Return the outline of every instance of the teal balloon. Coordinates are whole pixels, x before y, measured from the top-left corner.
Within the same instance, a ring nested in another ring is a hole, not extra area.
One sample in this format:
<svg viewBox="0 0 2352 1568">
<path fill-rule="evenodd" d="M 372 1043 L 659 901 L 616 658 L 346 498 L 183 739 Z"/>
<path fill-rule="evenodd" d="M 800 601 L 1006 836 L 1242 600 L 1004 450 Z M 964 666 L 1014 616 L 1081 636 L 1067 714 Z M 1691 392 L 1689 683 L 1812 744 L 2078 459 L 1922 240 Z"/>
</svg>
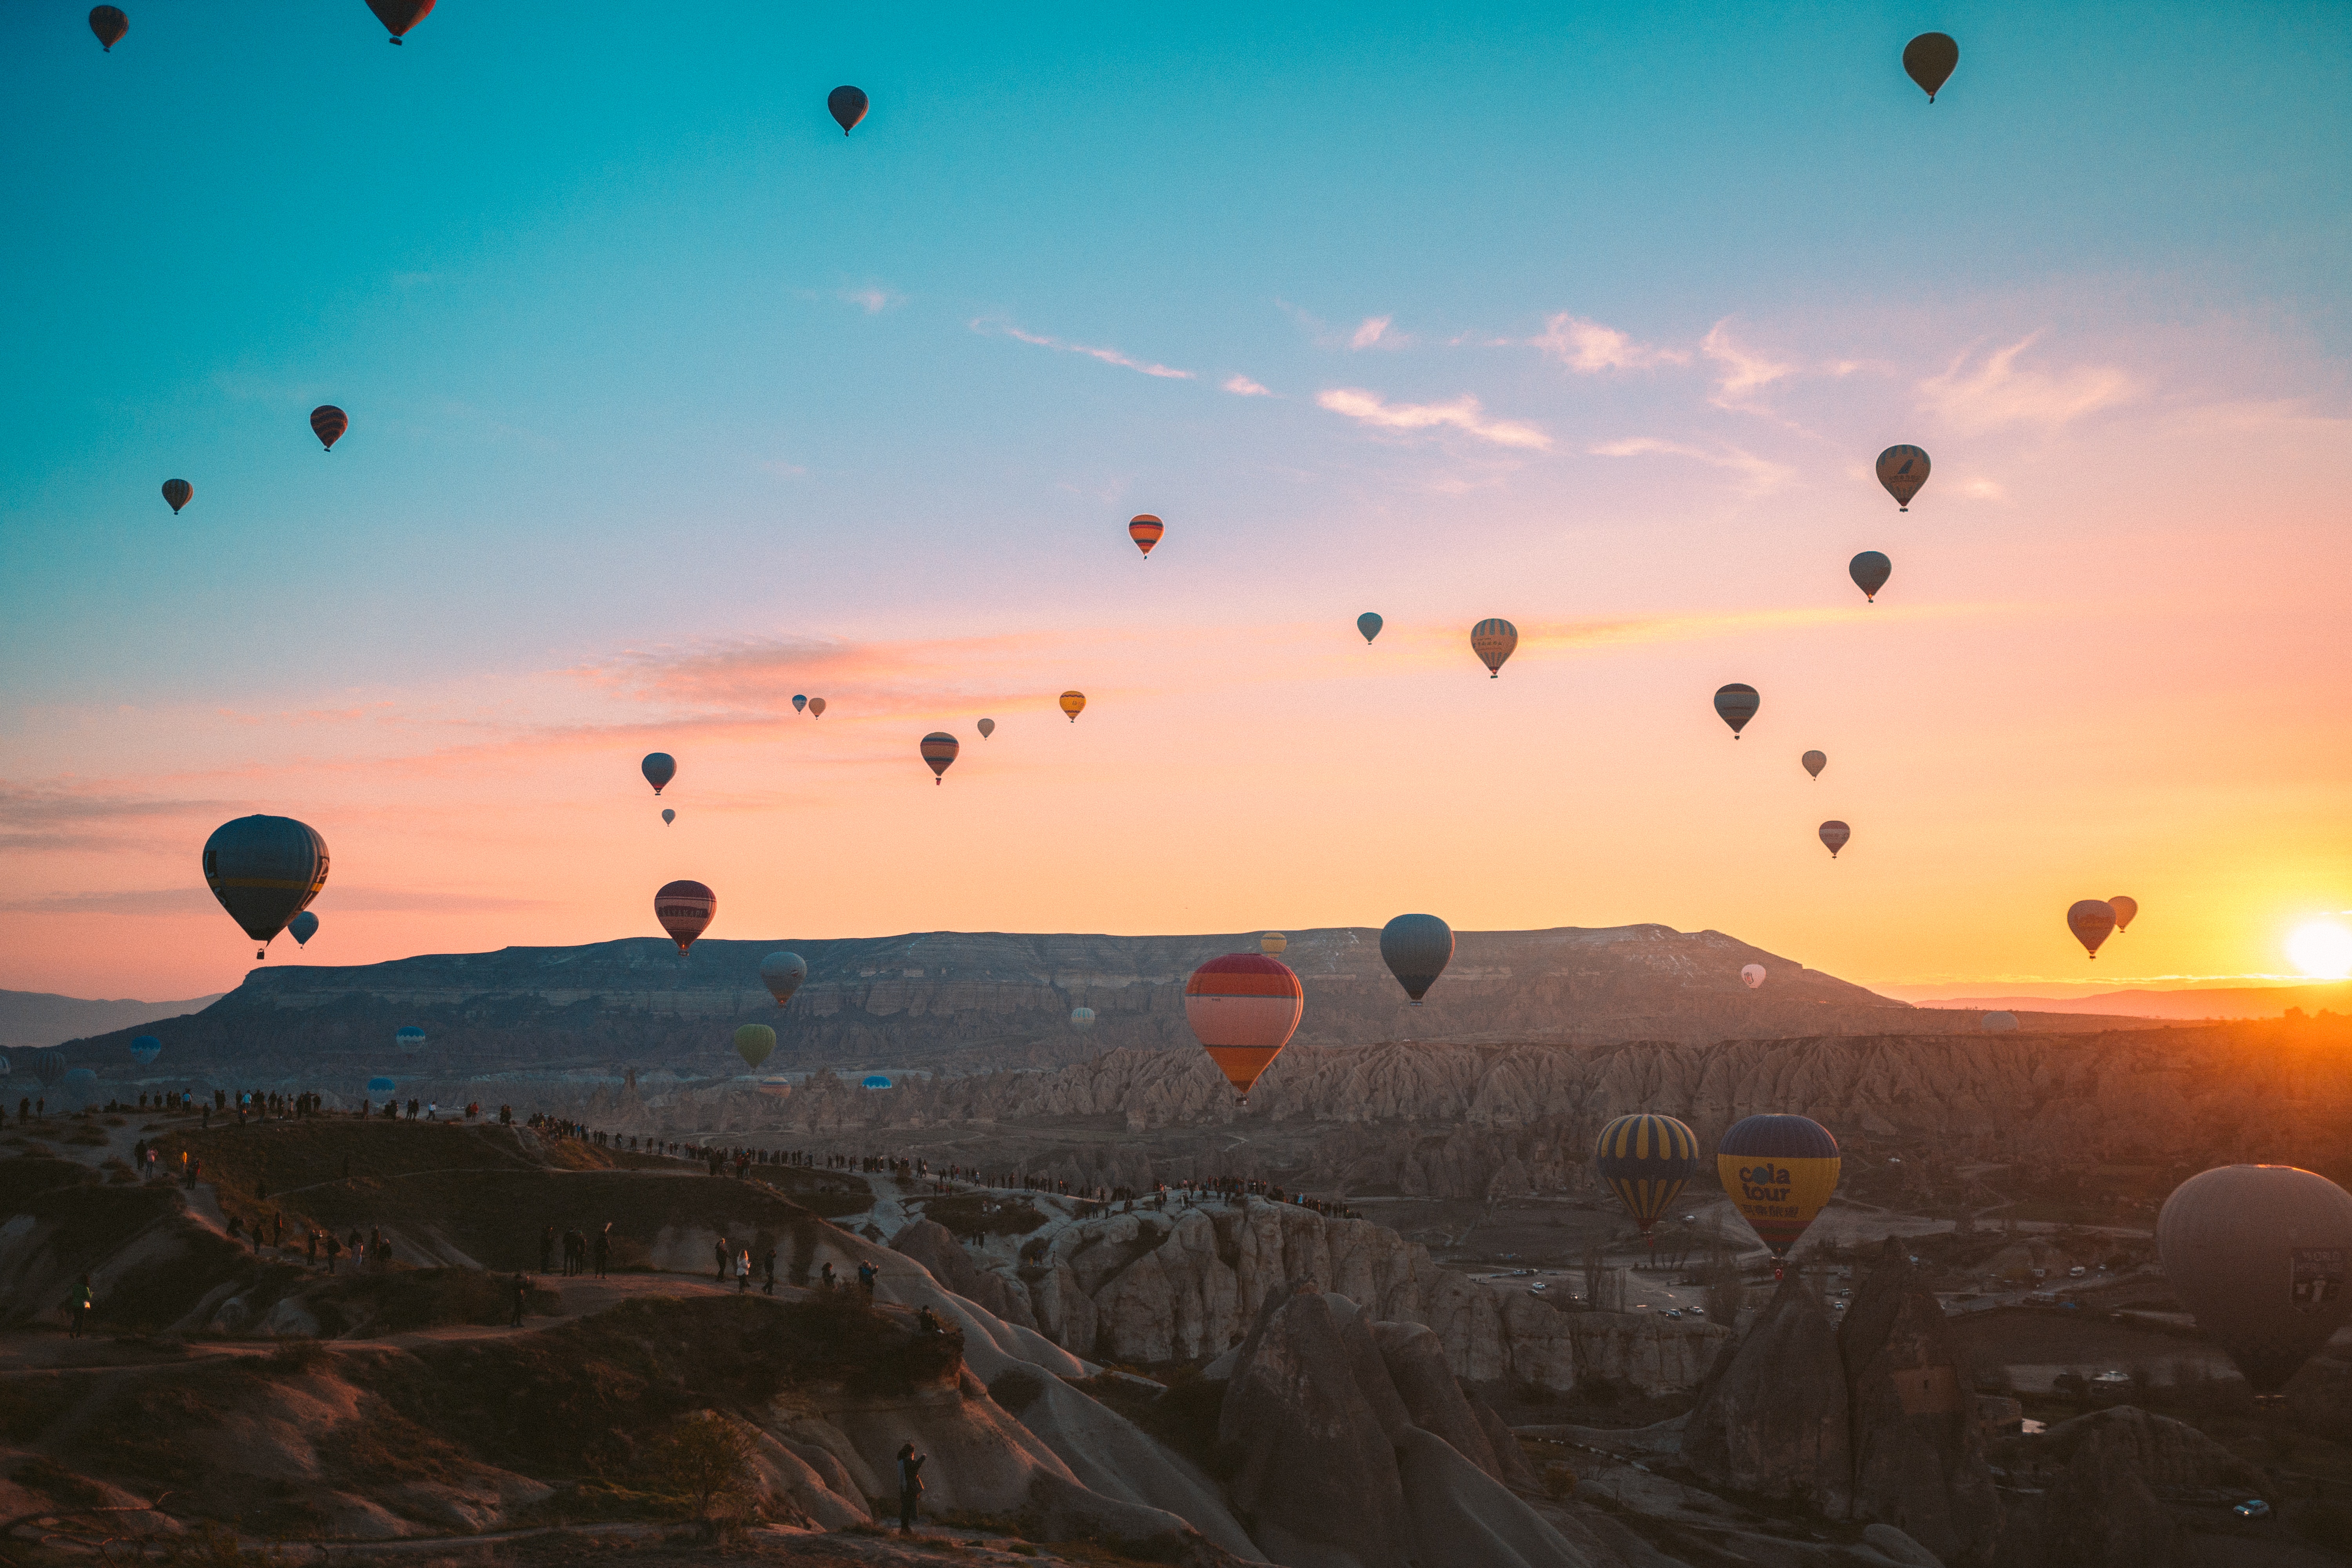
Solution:
<svg viewBox="0 0 2352 1568">
<path fill-rule="evenodd" d="M 396 1086 L 394 1080 L 387 1077 L 379 1076 L 368 1079 L 365 1088 L 369 1093 L 388 1095 L 395 1091 Z"/>
<path fill-rule="evenodd" d="M 1454 936 L 1447 923 L 1433 915 L 1416 913 L 1397 916 L 1384 926 L 1380 940 L 1381 955 L 1414 1005 L 1418 1005 L 1449 963 L 1454 950 Z"/>
<path fill-rule="evenodd" d="M 306 910 L 297 913 L 287 924 L 288 934 L 293 935 L 299 945 L 307 945 L 307 942 L 316 933 L 320 926 L 319 917 L 313 912 Z"/>
<path fill-rule="evenodd" d="M 1851 578 L 1865 594 L 1867 599 L 1874 601 L 1875 593 L 1885 586 L 1891 574 L 1891 562 L 1887 556 L 1876 551 L 1865 551 L 1853 557 L 1849 568 Z"/>
<path fill-rule="evenodd" d="M 151 1065 L 161 1055 L 163 1045 L 159 1038 L 151 1035 L 143 1035 L 134 1038 L 130 1047 L 131 1054 L 142 1066 Z"/>
<path fill-rule="evenodd" d="M 1356 626 L 1369 646 L 1377 637 L 1384 625 L 1382 617 L 1376 613 L 1367 612 L 1358 616 Z"/>
</svg>

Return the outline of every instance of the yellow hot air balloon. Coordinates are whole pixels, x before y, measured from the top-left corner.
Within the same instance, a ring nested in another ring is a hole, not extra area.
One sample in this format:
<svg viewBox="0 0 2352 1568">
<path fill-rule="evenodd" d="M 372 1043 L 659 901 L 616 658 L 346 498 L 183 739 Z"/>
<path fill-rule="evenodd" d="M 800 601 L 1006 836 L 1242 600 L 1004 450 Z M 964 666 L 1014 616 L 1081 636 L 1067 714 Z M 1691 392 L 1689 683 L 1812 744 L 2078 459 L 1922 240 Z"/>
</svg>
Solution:
<svg viewBox="0 0 2352 1568">
<path fill-rule="evenodd" d="M 1803 1116 L 1763 1114 L 1748 1117 L 1728 1130 L 1718 1146 L 1718 1176 L 1727 1194 L 1775 1258 L 1776 1269 L 1834 1193 L 1842 1160 L 1834 1137 L 1822 1126 Z"/>
<path fill-rule="evenodd" d="M 1260 942 L 1261 952 L 1268 956 L 1278 956 L 1286 951 L 1287 941 L 1286 934 L 1280 932 L 1268 932 L 1262 935 Z"/>
<path fill-rule="evenodd" d="M 1064 712 L 1068 715 L 1072 723 L 1076 722 L 1077 717 L 1086 706 L 1087 699 L 1084 693 L 1074 689 L 1064 691 L 1059 700 L 1059 706 Z"/>
</svg>

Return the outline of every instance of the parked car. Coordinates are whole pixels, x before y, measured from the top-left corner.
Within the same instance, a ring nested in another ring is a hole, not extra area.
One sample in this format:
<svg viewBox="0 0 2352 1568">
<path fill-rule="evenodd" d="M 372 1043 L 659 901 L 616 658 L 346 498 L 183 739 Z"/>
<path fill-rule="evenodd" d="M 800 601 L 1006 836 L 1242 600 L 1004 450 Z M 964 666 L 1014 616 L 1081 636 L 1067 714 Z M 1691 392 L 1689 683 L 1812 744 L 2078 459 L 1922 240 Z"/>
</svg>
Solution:
<svg viewBox="0 0 2352 1568">
<path fill-rule="evenodd" d="M 1669 1320 L 1681 1320 L 1685 1314 L 1679 1310 L 1670 1309 L 1663 1315 Z"/>
<path fill-rule="evenodd" d="M 2232 1512 L 2239 1517 L 2248 1519 L 2259 1519 L 2268 1517 L 2272 1511 L 2270 1505 L 2262 1499 L 2251 1499 L 2234 1505 Z"/>
<path fill-rule="evenodd" d="M 1544 1281 L 1538 1280 L 1530 1285 L 1529 1289 L 1533 1291 L 1544 1291 L 1548 1287 Z"/>
</svg>

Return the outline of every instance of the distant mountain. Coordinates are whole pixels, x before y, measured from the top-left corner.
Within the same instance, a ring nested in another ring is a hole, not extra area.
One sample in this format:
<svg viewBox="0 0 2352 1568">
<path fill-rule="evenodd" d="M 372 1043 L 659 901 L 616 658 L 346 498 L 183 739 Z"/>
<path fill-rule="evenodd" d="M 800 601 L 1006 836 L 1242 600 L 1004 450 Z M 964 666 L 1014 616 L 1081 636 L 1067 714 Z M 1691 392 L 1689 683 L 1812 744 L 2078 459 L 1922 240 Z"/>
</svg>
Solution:
<svg viewBox="0 0 2352 1568">
<path fill-rule="evenodd" d="M 2168 990 L 2130 989 L 2065 999 L 2022 996 L 1994 996 L 1923 1000 L 1915 1005 L 1926 1009 L 2036 1011 L 2042 1013 L 2083 1014 L 2181 1020 L 2275 1018 L 2294 1008 L 2311 1016 L 2324 1010 L 2352 1014 L 2352 982 L 2322 984 Z"/>
<path fill-rule="evenodd" d="M 131 1027 L 156 1020 L 195 1013 L 222 999 L 220 994 L 180 1001 L 147 1002 L 129 999 L 91 1000 L 50 994 L 0 990 L 0 1047 L 46 1047 L 89 1036 Z"/>
</svg>

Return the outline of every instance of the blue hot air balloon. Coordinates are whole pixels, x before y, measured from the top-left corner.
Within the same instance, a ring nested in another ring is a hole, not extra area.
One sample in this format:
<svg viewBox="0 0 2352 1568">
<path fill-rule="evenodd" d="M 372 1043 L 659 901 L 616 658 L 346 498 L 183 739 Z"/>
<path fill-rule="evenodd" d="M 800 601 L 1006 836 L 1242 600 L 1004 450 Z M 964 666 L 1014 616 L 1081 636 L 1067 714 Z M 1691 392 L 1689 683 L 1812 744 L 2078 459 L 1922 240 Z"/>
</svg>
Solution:
<svg viewBox="0 0 2352 1568">
<path fill-rule="evenodd" d="M 308 942 L 318 931 L 320 924 L 319 917 L 308 909 L 294 915 L 287 923 L 287 931 L 296 939 L 299 946 L 306 946 Z"/>
<path fill-rule="evenodd" d="M 318 895 L 327 879 L 330 857 L 322 837 L 307 825 L 288 817 L 256 815 L 225 823 L 211 835 L 203 849 L 203 870 L 208 887 L 238 926 L 262 948 L 256 957 L 266 957 L 266 944 Z"/>
<path fill-rule="evenodd" d="M 1356 623 L 1358 629 L 1369 645 L 1377 637 L 1384 624 L 1382 617 L 1376 613 L 1367 612 L 1359 616 Z"/>
<path fill-rule="evenodd" d="M 804 711 L 810 700 L 805 694 L 795 694 L 792 700 L 792 704 L 796 712 Z"/>
<path fill-rule="evenodd" d="M 394 1043 L 401 1050 L 411 1051 L 420 1049 L 425 1045 L 427 1038 L 425 1031 L 416 1026 L 405 1026 L 397 1029 L 394 1034 Z"/>
<path fill-rule="evenodd" d="M 388 1095 L 394 1093 L 397 1087 L 395 1081 L 388 1077 L 378 1076 L 372 1078 L 366 1082 L 365 1089 L 371 1095 Z"/>
<path fill-rule="evenodd" d="M 1445 921 L 1433 915 L 1416 913 L 1397 916 L 1385 925 L 1379 941 L 1382 958 L 1416 1007 L 1449 963 L 1454 950 L 1454 936 Z"/>
<path fill-rule="evenodd" d="M 877 1074 L 865 1077 L 861 1082 L 861 1087 L 867 1089 L 886 1089 L 892 1087 L 892 1080 L 886 1076 Z"/>
<path fill-rule="evenodd" d="M 130 1047 L 131 1054 L 142 1066 L 152 1065 L 163 1051 L 163 1044 L 158 1037 L 151 1035 L 143 1035 L 134 1038 Z"/>
</svg>

